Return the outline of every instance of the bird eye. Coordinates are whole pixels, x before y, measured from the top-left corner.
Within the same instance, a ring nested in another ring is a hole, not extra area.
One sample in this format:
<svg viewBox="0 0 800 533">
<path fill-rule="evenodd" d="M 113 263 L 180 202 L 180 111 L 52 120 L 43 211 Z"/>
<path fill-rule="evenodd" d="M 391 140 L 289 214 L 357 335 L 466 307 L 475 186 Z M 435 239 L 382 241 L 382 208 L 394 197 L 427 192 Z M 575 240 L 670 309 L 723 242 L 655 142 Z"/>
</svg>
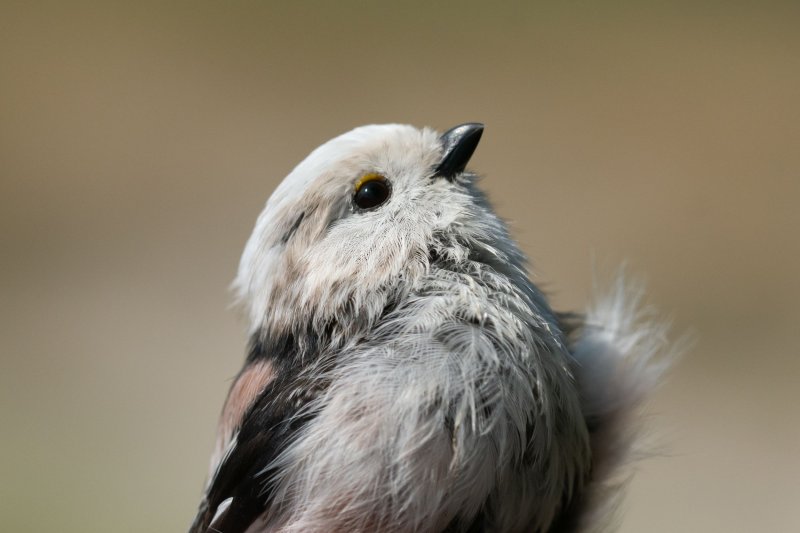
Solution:
<svg viewBox="0 0 800 533">
<path fill-rule="evenodd" d="M 384 176 L 374 173 L 370 173 L 362 177 L 356 182 L 355 189 L 354 201 L 357 206 L 362 209 L 370 209 L 378 206 L 382 204 L 389 198 L 391 190 L 390 184 Z"/>
</svg>

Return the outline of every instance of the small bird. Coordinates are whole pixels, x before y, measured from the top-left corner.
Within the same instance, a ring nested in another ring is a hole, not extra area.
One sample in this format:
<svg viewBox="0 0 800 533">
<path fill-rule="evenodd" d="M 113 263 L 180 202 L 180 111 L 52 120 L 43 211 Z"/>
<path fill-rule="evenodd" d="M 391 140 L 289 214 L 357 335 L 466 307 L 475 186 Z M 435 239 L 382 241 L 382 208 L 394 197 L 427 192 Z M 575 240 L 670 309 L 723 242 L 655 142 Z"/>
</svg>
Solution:
<svg viewBox="0 0 800 533">
<path fill-rule="evenodd" d="M 625 480 L 620 474 L 635 441 L 635 412 L 664 369 L 658 356 L 664 347 L 664 328 L 641 313 L 639 292 L 627 290 L 621 278 L 583 314 L 556 313 L 529 277 L 526 260 L 466 167 L 484 131 L 483 124 L 465 123 L 442 133 L 398 124 L 361 126 L 318 147 L 285 178 L 269 199 L 246 246 L 234 286 L 249 322 L 249 351 L 224 403 L 205 493 L 190 532 L 587 532 L 607 526 Z"/>
</svg>

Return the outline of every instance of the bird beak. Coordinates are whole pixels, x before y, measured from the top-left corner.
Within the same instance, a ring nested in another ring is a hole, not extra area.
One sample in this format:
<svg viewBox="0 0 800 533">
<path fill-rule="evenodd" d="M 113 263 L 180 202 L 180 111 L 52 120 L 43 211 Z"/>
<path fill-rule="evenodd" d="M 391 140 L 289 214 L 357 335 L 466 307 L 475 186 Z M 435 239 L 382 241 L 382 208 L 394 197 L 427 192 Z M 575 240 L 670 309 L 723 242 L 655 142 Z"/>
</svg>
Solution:
<svg viewBox="0 0 800 533">
<path fill-rule="evenodd" d="M 460 173 L 464 171 L 467 164 L 475 150 L 480 140 L 484 127 L 482 123 L 466 123 L 454 127 L 442 134 L 439 140 L 442 146 L 442 159 L 435 171 L 434 177 L 443 177 L 451 181 Z"/>
</svg>

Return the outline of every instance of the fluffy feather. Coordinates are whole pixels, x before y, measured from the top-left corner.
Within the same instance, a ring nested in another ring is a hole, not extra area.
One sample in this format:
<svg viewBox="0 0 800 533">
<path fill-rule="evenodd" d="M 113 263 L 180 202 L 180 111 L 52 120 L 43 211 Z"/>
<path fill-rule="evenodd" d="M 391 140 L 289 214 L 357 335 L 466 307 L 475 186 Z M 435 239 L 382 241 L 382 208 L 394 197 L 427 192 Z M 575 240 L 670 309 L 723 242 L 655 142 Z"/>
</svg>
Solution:
<svg viewBox="0 0 800 533">
<path fill-rule="evenodd" d="M 659 366 L 651 363 L 664 335 L 660 326 L 641 324 L 637 298 L 625 300 L 621 280 L 610 298 L 601 299 L 577 328 L 553 312 L 543 294 L 529 280 L 525 259 L 468 172 L 443 179 L 433 172 L 445 146 L 435 131 L 398 125 L 360 127 L 321 146 L 291 172 L 270 198 L 245 249 L 235 286 L 250 321 L 252 348 L 223 415 L 221 457 L 191 531 L 226 533 L 272 531 L 453 531 L 565 532 L 599 524 L 614 497 L 614 474 L 630 450 L 632 413 L 658 378 Z M 376 210 L 359 210 L 352 204 L 353 186 L 366 173 L 379 173 L 391 182 L 391 197 Z M 247 376 L 261 376 L 250 386 Z"/>
<path fill-rule="evenodd" d="M 670 344 L 667 337 L 668 323 L 642 304 L 644 293 L 642 285 L 627 281 L 621 270 L 608 288 L 599 294 L 571 335 L 570 350 L 575 361 L 574 372 L 582 409 L 590 433 L 592 461 L 591 477 L 579 498 L 567 509 L 553 530 L 558 532 L 577 531 L 589 533 L 613 529 L 617 509 L 623 495 L 625 485 L 631 474 L 631 467 L 640 452 L 641 408 L 681 349 L 681 344 Z"/>
</svg>

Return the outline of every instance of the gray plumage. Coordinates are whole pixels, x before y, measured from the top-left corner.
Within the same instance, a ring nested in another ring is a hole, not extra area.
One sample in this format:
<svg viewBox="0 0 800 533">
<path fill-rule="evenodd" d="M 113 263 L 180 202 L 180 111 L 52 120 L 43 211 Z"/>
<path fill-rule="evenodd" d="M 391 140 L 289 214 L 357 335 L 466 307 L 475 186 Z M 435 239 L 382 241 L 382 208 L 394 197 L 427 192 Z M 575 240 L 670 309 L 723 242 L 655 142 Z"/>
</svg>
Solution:
<svg viewBox="0 0 800 533">
<path fill-rule="evenodd" d="M 445 136 L 406 125 L 360 127 L 319 147 L 285 179 L 270 198 L 245 249 L 235 287 L 249 319 L 254 349 L 231 392 L 223 414 L 207 492 L 192 531 L 399 531 L 591 531 L 607 524 L 619 487 L 619 472 L 633 444 L 633 413 L 659 376 L 663 366 L 652 362 L 664 345 L 663 326 L 641 319 L 636 295 L 631 296 L 620 281 L 581 318 L 557 315 L 528 277 L 525 258 L 475 183 L 475 176 L 457 166 L 452 176 L 439 176 L 443 157 L 468 159 L 472 152 L 452 154 L 461 141 L 462 129 Z M 391 188 L 388 198 L 375 208 L 361 209 L 354 202 L 354 189 L 366 176 L 385 180 Z"/>
</svg>

